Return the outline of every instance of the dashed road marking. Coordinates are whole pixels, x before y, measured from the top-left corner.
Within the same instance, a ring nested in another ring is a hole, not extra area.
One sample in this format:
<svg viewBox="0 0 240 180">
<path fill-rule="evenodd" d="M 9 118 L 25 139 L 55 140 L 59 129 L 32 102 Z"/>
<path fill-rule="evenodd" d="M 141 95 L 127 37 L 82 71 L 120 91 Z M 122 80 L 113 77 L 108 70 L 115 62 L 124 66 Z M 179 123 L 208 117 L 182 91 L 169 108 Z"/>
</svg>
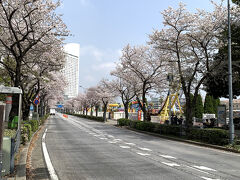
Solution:
<svg viewBox="0 0 240 180">
<path fill-rule="evenodd" d="M 109 138 L 99 138 L 102 140 L 107 140 Z"/>
<path fill-rule="evenodd" d="M 151 151 L 153 150 L 146 148 L 142 148 L 140 147 L 138 148 L 144 151 Z"/>
<path fill-rule="evenodd" d="M 180 165 L 176 163 L 172 163 L 162 162 L 160 163 L 173 167 L 179 167 Z"/>
<path fill-rule="evenodd" d="M 124 144 L 135 146 L 137 144 L 131 143 L 126 143 Z"/>
<path fill-rule="evenodd" d="M 219 179 L 214 179 L 206 177 L 202 177 L 204 176 L 200 177 L 205 180 L 221 180 Z"/>
<path fill-rule="evenodd" d="M 111 135 L 110 135 L 107 136 L 113 138 L 115 137 Z"/>
<path fill-rule="evenodd" d="M 214 169 L 203 166 L 192 166 L 198 169 L 210 171 L 217 171 Z"/>
<path fill-rule="evenodd" d="M 186 167 L 187 167 L 194 170 L 198 171 L 202 173 L 208 174 L 209 176 L 209 173 L 201 170 L 187 165 Z"/>
<path fill-rule="evenodd" d="M 131 148 L 128 146 L 119 146 L 122 148 L 127 149 Z"/>
<path fill-rule="evenodd" d="M 138 152 L 136 153 L 143 156 L 149 156 L 151 154 Z"/>
<path fill-rule="evenodd" d="M 122 139 L 114 139 L 114 141 L 122 141 Z"/>
<path fill-rule="evenodd" d="M 112 144 L 117 143 L 116 141 L 107 141 Z"/>
<path fill-rule="evenodd" d="M 173 156 L 165 155 L 159 155 L 162 157 L 170 159 L 178 159 L 174 157 Z"/>
<path fill-rule="evenodd" d="M 97 135 L 97 134 L 93 136 L 98 137 L 102 135 Z"/>
</svg>

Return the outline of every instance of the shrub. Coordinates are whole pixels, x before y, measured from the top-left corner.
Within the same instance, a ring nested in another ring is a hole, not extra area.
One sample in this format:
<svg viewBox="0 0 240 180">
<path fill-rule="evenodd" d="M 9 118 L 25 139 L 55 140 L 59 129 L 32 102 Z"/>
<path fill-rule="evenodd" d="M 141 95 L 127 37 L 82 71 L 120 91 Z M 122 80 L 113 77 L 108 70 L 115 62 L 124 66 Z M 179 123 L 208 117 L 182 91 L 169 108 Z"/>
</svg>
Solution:
<svg viewBox="0 0 240 180">
<path fill-rule="evenodd" d="M 197 140 L 208 143 L 212 144 L 221 145 L 225 145 L 229 143 L 228 141 L 229 135 L 228 136 L 228 131 L 221 129 L 211 128 L 207 128 L 209 129 L 191 129 L 187 135 L 189 139 Z"/>
<path fill-rule="evenodd" d="M 32 129 L 31 124 L 24 124 L 24 128 L 25 126 L 27 128 L 27 132 L 26 132 L 28 136 L 28 140 L 30 140 L 32 136 Z"/>
<path fill-rule="evenodd" d="M 3 136 L 8 136 L 6 137 L 14 138 L 16 134 L 16 130 L 6 129 L 4 129 L 4 132 Z"/>
<path fill-rule="evenodd" d="M 44 116 L 40 118 L 40 122 L 39 122 L 41 125 L 45 123 L 46 120 L 49 116 L 49 114 L 48 114 L 44 115 Z"/>
<path fill-rule="evenodd" d="M 104 122 L 104 121 L 103 117 L 99 117 L 86 115 L 78 114 L 73 114 L 67 113 L 70 115 L 76 116 L 82 118 L 84 118 L 97 121 L 100 122 Z"/>
<path fill-rule="evenodd" d="M 181 126 L 172 125 L 162 124 L 156 124 L 155 127 L 154 132 L 161 134 L 168 135 L 173 135 L 177 136 L 179 135 L 181 130 Z"/>
<path fill-rule="evenodd" d="M 140 121 L 136 123 L 136 129 L 144 131 L 153 132 L 154 128 L 155 128 L 155 124 L 154 124 L 150 122 L 144 122 Z"/>
<path fill-rule="evenodd" d="M 121 126 L 129 126 L 130 122 L 130 120 L 128 119 L 123 118 L 116 120 L 118 121 L 118 125 Z"/>
<path fill-rule="evenodd" d="M 136 129 L 137 124 L 141 121 L 133 120 L 135 121 L 130 120 L 129 125 L 130 127 Z"/>
<path fill-rule="evenodd" d="M 39 127 L 38 122 L 37 120 L 30 120 L 29 123 L 31 124 L 31 128 L 33 132 L 36 132 L 37 131 Z"/>
</svg>

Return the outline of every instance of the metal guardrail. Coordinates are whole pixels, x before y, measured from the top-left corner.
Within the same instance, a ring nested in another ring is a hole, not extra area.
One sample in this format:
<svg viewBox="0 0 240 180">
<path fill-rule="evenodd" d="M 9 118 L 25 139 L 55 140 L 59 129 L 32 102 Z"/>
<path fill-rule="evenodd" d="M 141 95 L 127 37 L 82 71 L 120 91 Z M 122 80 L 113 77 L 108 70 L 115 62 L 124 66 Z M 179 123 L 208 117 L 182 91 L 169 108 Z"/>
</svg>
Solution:
<svg viewBox="0 0 240 180">
<path fill-rule="evenodd" d="M 12 174 L 14 172 L 14 168 L 15 164 L 14 163 L 15 157 L 15 153 L 17 153 L 20 146 L 21 131 L 19 130 L 18 129 L 14 138 L 11 138 L 11 149 L 10 164 L 10 173 Z"/>
<path fill-rule="evenodd" d="M 19 130 L 18 129 L 14 138 L 15 143 L 14 146 L 14 153 L 16 153 L 18 151 L 20 144 L 21 131 Z"/>
</svg>

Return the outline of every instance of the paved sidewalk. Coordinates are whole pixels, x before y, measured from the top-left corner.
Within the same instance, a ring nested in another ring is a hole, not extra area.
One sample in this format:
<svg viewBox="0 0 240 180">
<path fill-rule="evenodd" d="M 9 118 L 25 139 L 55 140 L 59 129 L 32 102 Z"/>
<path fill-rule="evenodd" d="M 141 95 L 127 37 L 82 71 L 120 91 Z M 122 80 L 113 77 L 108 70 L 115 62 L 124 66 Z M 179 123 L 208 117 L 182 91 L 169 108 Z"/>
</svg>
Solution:
<svg viewBox="0 0 240 180">
<path fill-rule="evenodd" d="M 117 125 L 117 120 L 113 119 L 107 119 L 107 122 L 106 120 L 105 124 L 112 125 Z"/>
<path fill-rule="evenodd" d="M 28 163 L 30 163 L 30 179 L 37 180 L 49 180 L 50 178 L 47 167 L 46 167 L 42 151 L 42 136 L 44 132 L 45 128 L 42 128 L 38 134 L 37 134 L 35 139 L 33 141 L 32 148 L 32 152 Z"/>
</svg>

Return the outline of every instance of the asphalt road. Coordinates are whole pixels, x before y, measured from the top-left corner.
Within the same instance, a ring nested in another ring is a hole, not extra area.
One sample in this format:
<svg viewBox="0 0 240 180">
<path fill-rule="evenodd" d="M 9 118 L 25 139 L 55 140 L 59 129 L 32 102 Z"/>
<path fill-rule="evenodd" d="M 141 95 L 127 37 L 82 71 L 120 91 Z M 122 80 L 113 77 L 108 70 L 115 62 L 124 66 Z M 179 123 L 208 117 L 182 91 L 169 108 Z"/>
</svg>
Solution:
<svg viewBox="0 0 240 180">
<path fill-rule="evenodd" d="M 71 116 L 64 118 L 59 114 L 51 117 L 47 124 L 46 141 L 46 146 L 52 163 L 57 175 L 60 180 L 83 180 L 87 179 L 110 180 L 178 180 L 206 179 L 205 180 L 219 179 L 240 180 L 240 155 L 188 144 L 159 138 L 123 129 L 97 122 Z"/>
</svg>

